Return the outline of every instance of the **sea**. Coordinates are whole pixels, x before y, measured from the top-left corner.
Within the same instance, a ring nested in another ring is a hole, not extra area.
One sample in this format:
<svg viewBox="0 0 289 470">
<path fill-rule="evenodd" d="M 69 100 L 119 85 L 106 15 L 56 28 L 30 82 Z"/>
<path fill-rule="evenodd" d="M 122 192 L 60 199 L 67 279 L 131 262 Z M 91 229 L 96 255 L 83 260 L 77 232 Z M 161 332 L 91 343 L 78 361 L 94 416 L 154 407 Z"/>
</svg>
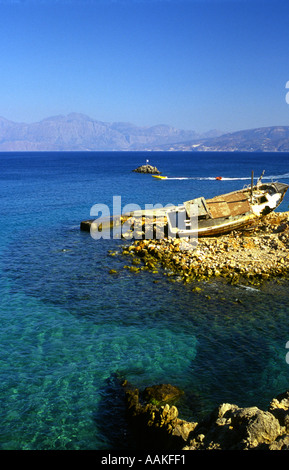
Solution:
<svg viewBox="0 0 289 470">
<path fill-rule="evenodd" d="M 88 232 L 80 230 L 80 222 L 91 219 L 92 207 L 105 208 L 113 216 L 116 200 L 123 211 L 132 204 L 143 209 L 148 205 L 178 204 L 202 195 L 207 198 L 250 185 L 253 170 L 255 182 L 265 169 L 263 180 L 289 183 L 289 161 L 287 153 L 159 152 L 13 152 L 0 154 L 1 229 L 0 234 L 0 401 L 0 450 L 100 450 L 133 449 L 134 443 L 126 419 L 121 384 L 125 380 L 142 391 L 147 386 L 170 383 L 185 391 L 177 405 L 180 418 L 198 422 L 222 403 L 236 404 L 240 407 L 255 406 L 265 410 L 273 398 L 289 389 L 288 343 L 289 339 L 289 311 L 288 280 L 269 280 L 259 287 L 228 284 L 220 280 L 185 285 L 176 277 L 167 275 L 162 269 L 133 273 L 124 267 L 129 261 L 122 254 L 122 247 L 132 242 L 114 237 L 93 239 Z M 147 162 L 158 168 L 168 179 L 159 180 L 132 170 Z M 289 211 L 289 191 L 277 211 Z"/>
</svg>

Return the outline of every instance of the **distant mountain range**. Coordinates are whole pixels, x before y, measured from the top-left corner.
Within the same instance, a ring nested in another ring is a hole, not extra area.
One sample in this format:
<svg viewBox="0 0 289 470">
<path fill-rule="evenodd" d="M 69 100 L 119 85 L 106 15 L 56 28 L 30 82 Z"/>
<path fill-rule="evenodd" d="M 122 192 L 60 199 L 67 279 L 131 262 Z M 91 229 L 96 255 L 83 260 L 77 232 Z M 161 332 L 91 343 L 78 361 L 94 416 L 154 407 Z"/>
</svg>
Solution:
<svg viewBox="0 0 289 470">
<path fill-rule="evenodd" d="M 134 151 L 149 150 L 162 151 L 166 150 L 175 151 L 289 151 L 289 126 L 266 127 L 223 134 L 219 131 L 213 130 L 203 134 L 188 130 L 182 130 L 166 125 L 157 125 L 150 127 L 139 127 L 133 124 L 121 122 L 108 123 L 95 120 L 85 115 L 77 113 L 72 113 L 66 116 L 62 115 L 50 117 L 35 123 L 17 123 L 0 117 L 0 151 Z"/>
<path fill-rule="evenodd" d="M 83 114 L 73 113 L 66 116 L 60 115 L 47 118 L 39 122 L 29 124 L 13 122 L 0 117 L 0 151 L 107 151 L 140 150 L 170 143 L 176 143 L 219 135 L 222 133 L 213 131 L 203 135 L 198 134 L 194 131 L 181 130 L 165 125 L 158 125 L 150 127 L 138 127 L 132 124 L 120 122 L 108 123 L 95 120 Z"/>
<path fill-rule="evenodd" d="M 154 150 L 188 151 L 230 151 L 263 152 L 267 151 L 274 152 L 289 152 L 289 126 L 273 126 L 239 131 L 225 134 L 215 137 L 179 143 L 176 143 L 172 145 L 167 145 L 157 148 L 156 146 Z"/>
</svg>

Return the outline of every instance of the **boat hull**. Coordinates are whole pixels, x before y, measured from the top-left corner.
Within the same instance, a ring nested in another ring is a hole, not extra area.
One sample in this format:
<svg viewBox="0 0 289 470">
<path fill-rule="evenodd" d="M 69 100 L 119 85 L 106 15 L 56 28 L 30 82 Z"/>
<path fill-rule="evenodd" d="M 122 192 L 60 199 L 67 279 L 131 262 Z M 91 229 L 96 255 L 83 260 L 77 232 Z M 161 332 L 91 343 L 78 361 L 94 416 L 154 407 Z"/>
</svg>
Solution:
<svg viewBox="0 0 289 470">
<path fill-rule="evenodd" d="M 280 205 L 289 186 L 282 183 L 272 183 L 255 186 L 254 188 L 247 188 L 222 195 L 207 200 L 200 198 L 185 202 L 183 206 L 173 208 L 167 211 L 167 215 L 169 235 L 175 237 L 197 237 L 216 236 L 251 225 L 257 219 L 271 212 Z"/>
</svg>

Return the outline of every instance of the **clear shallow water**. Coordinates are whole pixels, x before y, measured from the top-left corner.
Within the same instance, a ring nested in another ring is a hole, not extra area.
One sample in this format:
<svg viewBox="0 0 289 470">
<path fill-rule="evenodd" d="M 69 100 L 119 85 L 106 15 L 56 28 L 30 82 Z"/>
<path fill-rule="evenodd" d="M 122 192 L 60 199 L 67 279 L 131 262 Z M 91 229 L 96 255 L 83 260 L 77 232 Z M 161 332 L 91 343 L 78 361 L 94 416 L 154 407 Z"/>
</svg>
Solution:
<svg viewBox="0 0 289 470">
<path fill-rule="evenodd" d="M 257 178 L 266 169 L 265 176 L 278 175 L 279 181 L 288 182 L 288 154 L 220 154 L 160 153 L 152 154 L 132 153 L 110 154 L 92 153 L 44 153 L 40 154 L 0 154 L 1 229 L 0 240 L 0 311 L 1 329 L 0 380 L 1 394 L 0 449 L 111 449 L 125 446 L 123 412 L 114 376 L 125 378 L 139 387 L 165 382 L 169 382 L 184 389 L 185 395 L 179 405 L 181 417 L 197 420 L 220 403 L 229 402 L 244 406 L 266 407 L 273 396 L 289 388 L 285 346 L 289 338 L 289 318 L 288 283 L 270 283 L 258 290 L 214 282 L 201 284 L 202 292 L 192 292 L 191 287 L 170 281 L 161 275 L 144 272 L 136 275 L 122 268 L 128 260 L 109 256 L 108 251 L 114 250 L 124 242 L 116 240 L 93 240 L 90 235 L 79 230 L 80 221 L 90 218 L 90 208 L 97 203 L 112 205 L 113 195 L 121 195 L 122 204 L 178 203 L 202 194 L 208 197 L 241 187 L 248 182 L 238 178 L 250 178 L 252 168 Z M 170 178 L 183 178 L 160 181 L 149 176 L 132 173 L 132 169 L 145 162 L 146 157 Z M 288 194 L 279 210 L 288 210 Z M 224 176 L 224 181 L 211 180 L 218 175 Z M 111 268 L 118 270 L 116 275 L 108 274 Z"/>
</svg>

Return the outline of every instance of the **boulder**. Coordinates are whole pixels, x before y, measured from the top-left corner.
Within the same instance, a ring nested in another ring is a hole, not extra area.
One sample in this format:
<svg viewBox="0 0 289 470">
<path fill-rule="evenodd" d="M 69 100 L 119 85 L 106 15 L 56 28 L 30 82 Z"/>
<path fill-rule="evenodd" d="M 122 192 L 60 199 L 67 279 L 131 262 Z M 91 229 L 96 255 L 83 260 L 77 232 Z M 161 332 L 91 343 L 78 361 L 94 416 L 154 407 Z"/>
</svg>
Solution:
<svg viewBox="0 0 289 470">
<path fill-rule="evenodd" d="M 268 411 L 274 415 L 278 420 L 282 426 L 285 426 L 286 431 L 289 435 L 289 391 L 286 391 L 286 392 L 279 395 L 271 401 Z"/>
<path fill-rule="evenodd" d="M 258 447 L 261 444 L 269 444 L 275 441 L 278 437 L 282 435 L 283 431 L 279 422 L 270 412 L 261 410 L 256 407 L 251 407 L 247 408 L 239 409 L 233 413 L 231 424 L 234 429 L 238 430 L 239 446 L 242 449 L 250 449 Z"/>
<path fill-rule="evenodd" d="M 238 406 L 229 404 L 222 404 L 205 420 L 198 425 L 190 436 L 188 445 L 183 448 L 186 450 L 210 450 L 214 449 L 227 450 L 238 450 L 267 449 L 274 444 L 275 448 L 288 445 L 286 440 L 278 443 L 278 439 L 284 438 L 284 429 L 279 422 L 270 412 L 261 410 L 256 407 L 240 408 Z"/>
</svg>

